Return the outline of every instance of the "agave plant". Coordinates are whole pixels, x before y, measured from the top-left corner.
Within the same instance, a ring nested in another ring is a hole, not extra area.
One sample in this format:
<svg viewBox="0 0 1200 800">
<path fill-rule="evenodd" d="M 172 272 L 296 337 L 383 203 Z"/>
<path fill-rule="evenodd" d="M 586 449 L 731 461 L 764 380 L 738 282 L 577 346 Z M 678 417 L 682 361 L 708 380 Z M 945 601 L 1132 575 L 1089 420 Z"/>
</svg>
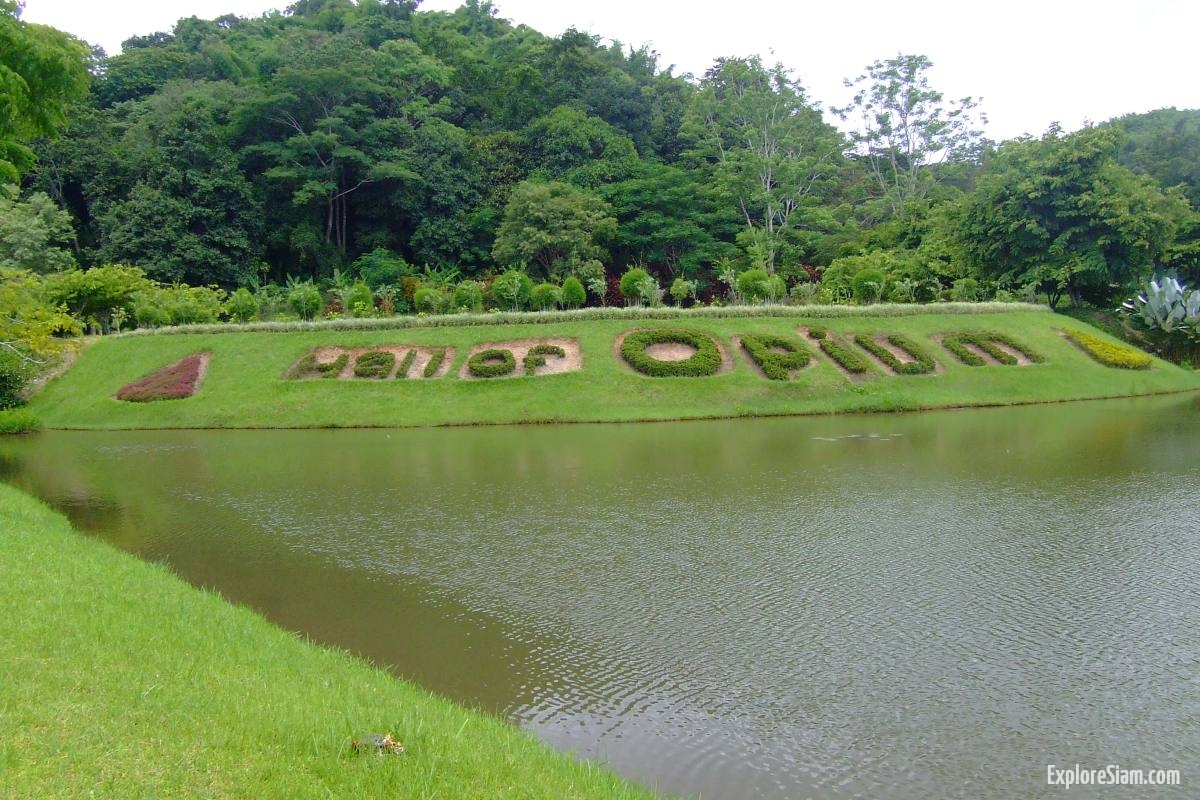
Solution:
<svg viewBox="0 0 1200 800">
<path fill-rule="evenodd" d="M 1170 336 L 1177 333 L 1193 339 L 1200 339 L 1200 290 L 1188 290 L 1173 277 L 1163 277 L 1160 281 L 1150 280 L 1139 295 L 1125 302 L 1121 308 L 1134 314 L 1146 327 Z"/>
</svg>

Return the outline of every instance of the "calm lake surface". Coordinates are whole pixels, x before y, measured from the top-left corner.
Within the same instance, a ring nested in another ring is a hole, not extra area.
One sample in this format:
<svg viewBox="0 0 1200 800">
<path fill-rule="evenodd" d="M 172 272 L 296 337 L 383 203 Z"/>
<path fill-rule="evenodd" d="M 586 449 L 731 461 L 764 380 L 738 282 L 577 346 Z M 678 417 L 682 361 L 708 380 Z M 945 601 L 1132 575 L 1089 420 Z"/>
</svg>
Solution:
<svg viewBox="0 0 1200 800">
<path fill-rule="evenodd" d="M 1182 769 L 1183 786 L 1135 796 L 1194 797 L 1200 790 L 1200 403 L 1194 394 L 1167 398 L 919 414 L 652 424 L 400 430 L 50 433 L 0 439 L 0 476 L 66 511 L 81 528 L 322 641 L 341 645 L 457 701 L 502 714 L 556 746 L 610 763 L 619 772 L 668 792 L 715 798 L 992 798 L 1060 796 L 1064 790 L 1046 786 L 1046 764 Z M 1132 797 L 1136 791 L 1090 787 L 1070 795 Z"/>
</svg>

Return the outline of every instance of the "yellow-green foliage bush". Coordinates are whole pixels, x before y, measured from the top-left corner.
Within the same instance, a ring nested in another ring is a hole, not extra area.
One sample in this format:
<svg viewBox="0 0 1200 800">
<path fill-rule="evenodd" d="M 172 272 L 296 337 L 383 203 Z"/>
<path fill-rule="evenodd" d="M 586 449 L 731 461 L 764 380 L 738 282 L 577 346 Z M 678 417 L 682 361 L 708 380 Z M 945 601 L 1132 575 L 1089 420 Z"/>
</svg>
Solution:
<svg viewBox="0 0 1200 800">
<path fill-rule="evenodd" d="M 1106 366 L 1127 369 L 1149 369 L 1154 360 L 1148 355 L 1125 346 L 1109 342 L 1086 332 L 1074 330 L 1063 330 L 1064 335 L 1096 361 Z"/>
</svg>

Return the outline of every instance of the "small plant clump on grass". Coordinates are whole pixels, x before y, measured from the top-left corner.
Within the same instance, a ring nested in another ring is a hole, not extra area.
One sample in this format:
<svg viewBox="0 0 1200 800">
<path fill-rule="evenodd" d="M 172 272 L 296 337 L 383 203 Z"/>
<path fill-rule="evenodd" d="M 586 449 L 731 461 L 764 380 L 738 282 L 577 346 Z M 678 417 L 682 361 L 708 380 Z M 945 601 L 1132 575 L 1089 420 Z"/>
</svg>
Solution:
<svg viewBox="0 0 1200 800">
<path fill-rule="evenodd" d="M 37 431 L 42 428 L 42 423 L 39 418 L 25 409 L 17 408 L 0 410 L 0 435 L 23 434 Z"/>
<path fill-rule="evenodd" d="M 395 364 L 395 354 L 385 351 L 372 351 L 358 356 L 355 363 L 353 374 L 358 378 L 381 379 L 386 378 Z"/>
<path fill-rule="evenodd" d="M 991 332 L 966 331 L 944 335 L 943 346 L 952 353 L 963 363 L 969 366 L 983 366 L 987 363 L 982 357 L 965 346 L 969 344 L 978 347 L 1002 365 L 1014 366 L 1019 363 L 1016 356 L 996 345 L 1001 345 L 1021 353 L 1033 363 L 1042 363 L 1043 358 L 1005 334 Z"/>
<path fill-rule="evenodd" d="M 813 326 L 808 329 L 809 336 L 813 339 L 818 341 L 826 339 L 828 334 L 827 330 L 822 327 Z"/>
<path fill-rule="evenodd" d="M 516 364 L 514 355 L 509 349 L 487 349 L 474 354 L 470 358 L 467 363 L 468 371 L 476 378 L 490 378 L 506 376 L 512 374 L 515 370 Z"/>
<path fill-rule="evenodd" d="M 1127 369 L 1149 369 L 1154 361 L 1149 355 L 1118 344 L 1111 343 L 1091 334 L 1081 331 L 1066 329 L 1062 333 L 1094 360 L 1108 367 Z"/>
<path fill-rule="evenodd" d="M 204 362 L 204 355 L 195 354 L 162 368 L 135 382 L 122 387 L 117 393 L 117 399 L 130 402 L 149 402 L 161 400 L 180 399 L 192 396 L 198 387 Z"/>
<path fill-rule="evenodd" d="M 902 362 L 889 350 L 881 345 L 868 335 L 858 334 L 853 338 L 858 345 L 875 356 L 897 374 L 907 375 L 927 374 L 935 370 L 936 365 L 933 359 L 918 345 L 909 338 L 899 334 L 892 334 L 887 337 L 888 342 L 911 357 L 914 361 Z"/>
<path fill-rule="evenodd" d="M 314 377 L 321 378 L 335 378 L 342 372 L 349 360 L 349 354 L 343 353 L 331 362 L 319 362 L 315 353 L 308 353 L 292 368 L 287 377 L 291 379 L 298 379 Z"/>
<path fill-rule="evenodd" d="M 818 339 L 820 349 L 849 373 L 857 375 L 866 374 L 869 370 L 869 365 L 862 357 L 838 341 L 828 337 L 822 331 L 822 337 Z"/>
<path fill-rule="evenodd" d="M 447 351 L 444 347 L 434 351 L 424 369 L 423 374 L 423 378 L 431 378 L 435 377 L 446 357 Z M 416 351 L 413 351 L 414 356 Z"/>
<path fill-rule="evenodd" d="M 785 381 L 790 379 L 792 371 L 807 366 L 812 358 L 811 352 L 792 340 L 780 336 L 759 334 L 742 337 L 742 346 L 753 361 L 769 379 Z"/>
<path fill-rule="evenodd" d="M 539 344 L 531 347 L 523 358 L 523 365 L 526 376 L 534 376 L 538 367 L 546 365 L 545 356 L 553 355 L 561 358 L 566 356 L 566 352 L 561 346 L 550 344 Z"/>
<path fill-rule="evenodd" d="M 395 379 L 403 379 L 407 378 L 417 355 L 417 350 L 412 347 L 405 355 L 401 362 L 399 367 L 396 372 Z"/>
<path fill-rule="evenodd" d="M 721 355 L 715 340 L 709 335 L 700 331 L 669 329 L 651 329 L 632 332 L 626 335 L 620 349 L 622 357 L 638 372 L 653 377 L 682 376 L 696 377 L 714 375 L 719 371 L 721 364 Z M 695 348 L 696 352 L 686 359 L 677 361 L 665 361 L 654 358 L 647 353 L 647 348 L 657 344 L 681 344 Z"/>
</svg>

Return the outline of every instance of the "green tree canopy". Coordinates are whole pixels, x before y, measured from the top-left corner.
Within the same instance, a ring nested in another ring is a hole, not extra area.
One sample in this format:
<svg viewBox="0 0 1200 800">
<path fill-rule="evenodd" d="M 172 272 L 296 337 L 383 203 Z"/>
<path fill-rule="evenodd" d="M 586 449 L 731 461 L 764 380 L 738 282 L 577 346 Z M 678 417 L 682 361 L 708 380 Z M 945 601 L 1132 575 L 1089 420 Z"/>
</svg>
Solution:
<svg viewBox="0 0 1200 800">
<path fill-rule="evenodd" d="M 601 260 L 608 256 L 604 244 L 617 233 L 617 224 L 606 203 L 594 194 L 565 183 L 528 181 L 517 186 L 513 191 L 497 234 L 492 256 L 501 264 L 537 268 L 539 274 L 545 276 L 564 275 L 588 261 Z"/>
</svg>

